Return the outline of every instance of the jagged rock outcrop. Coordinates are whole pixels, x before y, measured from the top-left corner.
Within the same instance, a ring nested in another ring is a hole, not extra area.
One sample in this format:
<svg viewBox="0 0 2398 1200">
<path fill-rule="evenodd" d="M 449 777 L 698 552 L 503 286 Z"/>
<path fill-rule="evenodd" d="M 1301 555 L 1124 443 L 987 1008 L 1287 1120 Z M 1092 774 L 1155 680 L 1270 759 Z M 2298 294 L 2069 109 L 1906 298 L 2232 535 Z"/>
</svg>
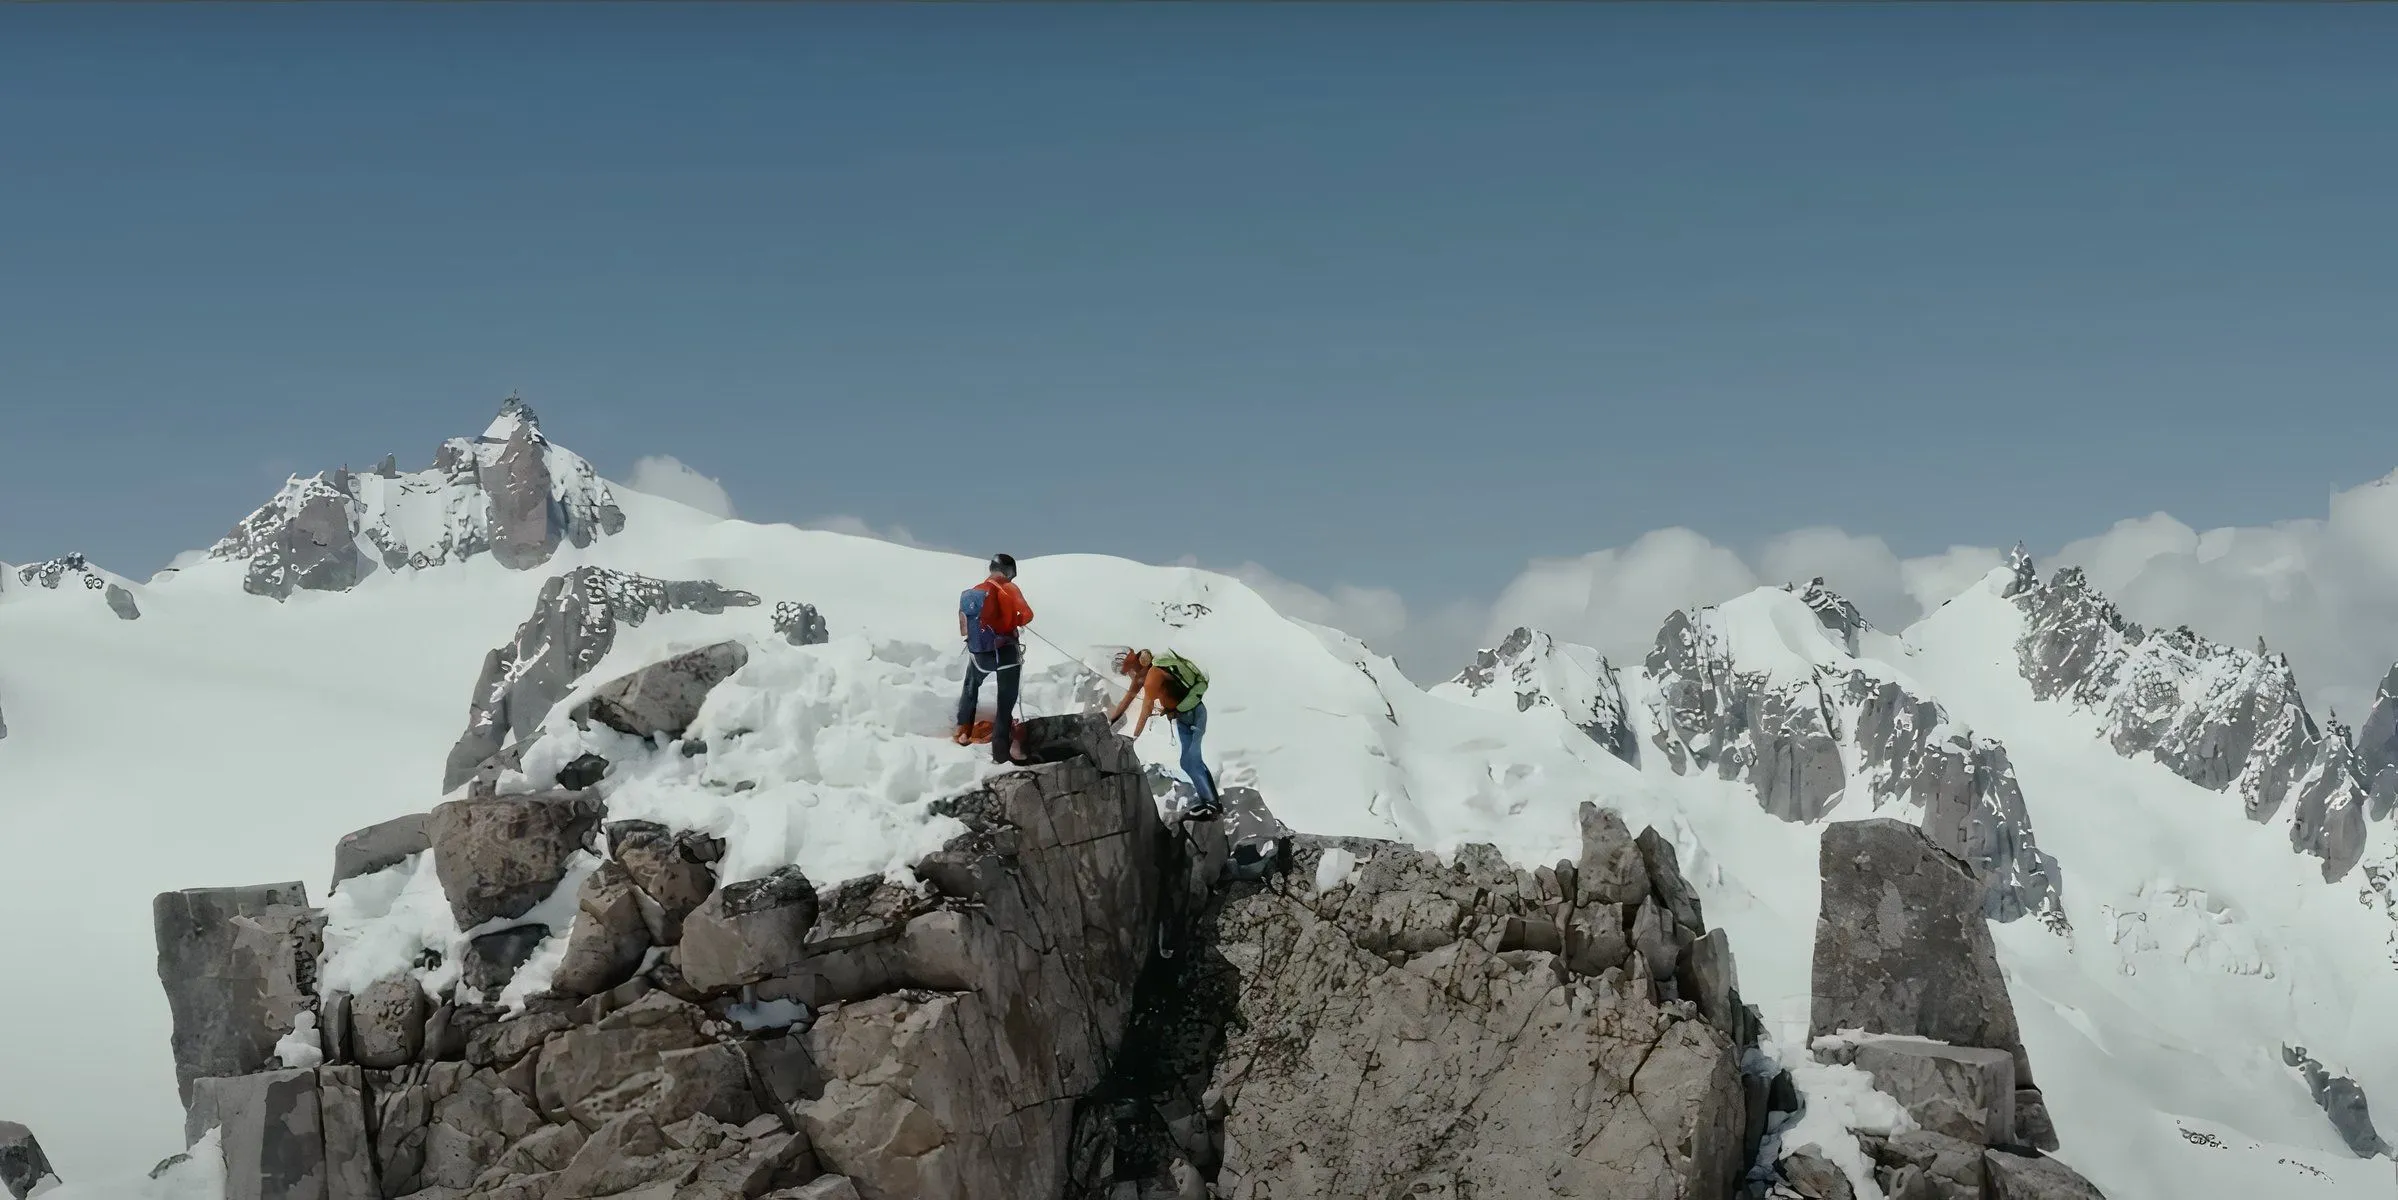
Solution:
<svg viewBox="0 0 2398 1200">
<path fill-rule="evenodd" d="M 521 624 L 511 642 L 490 652 L 471 692 L 468 726 L 448 756 L 442 787 L 446 793 L 466 783 L 486 761 L 537 730 L 551 709 L 610 651 L 620 625 L 637 626 L 652 616 L 675 611 L 710 613 L 760 604 L 758 597 L 706 581 L 668 581 L 586 566 L 551 579 L 543 586 L 530 617 Z"/>
<path fill-rule="evenodd" d="M 197 889 L 159 894 L 153 904 L 160 981 L 167 994 L 172 1020 L 172 1050 L 179 1093 L 188 1104 L 194 1081 L 204 1077 L 241 1075 L 263 1070 L 275 1057 L 277 1043 L 316 1010 L 315 975 L 321 949 L 322 917 L 307 905 L 304 885 L 293 882 L 253 887 Z"/>
<path fill-rule="evenodd" d="M 694 722 L 710 690 L 740 670 L 750 658 L 746 647 L 736 642 L 724 642 L 694 650 L 646 666 L 600 686 L 572 714 L 577 721 L 594 720 L 631 736 L 680 739 Z"/>
<path fill-rule="evenodd" d="M 2036 697 L 2070 702 L 2098 714 L 2110 743 L 2121 755 L 2152 758 L 2194 784 L 2239 795 L 2251 820 L 2285 822 L 2293 849 L 2322 859 L 2324 878 L 2335 881 L 2354 867 L 2363 853 L 2369 804 L 2363 771 L 2341 731 L 2320 729 L 2305 707 L 2286 655 L 2246 651 L 2205 640 L 2186 627 L 2160 632 L 2143 629 L 2095 591 L 2079 568 L 2064 568 L 2045 585 L 2016 592 L 2012 601 L 2024 612 L 2025 630 L 2018 646 L 2019 667 Z"/>
<path fill-rule="evenodd" d="M 794 646 L 822 644 L 829 640 L 829 629 L 826 621 L 814 605 L 790 601 L 781 601 L 776 604 L 771 615 L 772 630 Z"/>
<path fill-rule="evenodd" d="M 2387 819 L 2398 804 L 2398 666 L 2393 666 L 2382 682 L 2367 719 L 2357 732 L 2355 745 L 2357 774 L 2366 782 L 2369 795 L 2369 819 L 2376 821 Z"/>
<path fill-rule="evenodd" d="M 1740 1047 L 1754 1039 L 1753 1013 L 1738 1002 L 1727 961 L 1709 949 L 1696 903 L 1661 837 L 1632 838 L 1612 813 L 1586 805 L 1581 858 L 1526 873 L 1485 847 L 1465 846 L 1450 864 L 1400 844 L 1351 839 L 1276 838 L 1248 857 L 1267 877 L 1242 869 L 1243 856 L 1214 830 L 1201 832 L 1200 872 L 1225 886 L 1175 921 L 1188 929 L 1175 956 L 1152 967 L 1139 1020 L 1110 1084 L 1085 1104 L 1070 1198 L 1193 1194 L 1255 1200 L 1280 1196 L 1671 1197 L 1726 1197 L 1738 1183 L 1763 1122 L 1762 1088 L 1744 1084 Z M 1638 949 L 1633 929 L 1659 930 L 1658 944 Z"/>
<path fill-rule="evenodd" d="M 430 813 L 417 813 L 389 820 L 346 835 L 336 844 L 332 880 L 328 888 L 337 888 L 348 879 L 385 870 L 431 848 Z"/>
<path fill-rule="evenodd" d="M 16 568 L 14 572 L 19 584 L 53 591 L 70 582 L 79 583 L 84 590 L 101 592 L 108 607 L 119 619 L 134 620 L 141 616 L 137 602 L 130 591 L 93 565 L 80 553 L 70 553 L 53 559 Z"/>
<path fill-rule="evenodd" d="M 2284 1062 L 2299 1071 L 2316 1103 L 2320 1106 L 2343 1141 L 2359 1158 L 2393 1155 L 2392 1147 L 2379 1134 L 2372 1120 L 2365 1092 L 2354 1079 L 2334 1073 L 2300 1047 L 2283 1047 Z"/>
<path fill-rule="evenodd" d="M 1968 860 L 1983 874 L 1985 911 L 2002 922 L 2033 914 L 2052 924 L 2062 924 L 2061 874 L 2053 858 L 2040 850 L 2005 747 L 1956 726 L 1939 705 L 1846 659 L 1816 663 L 1803 678 L 1781 678 L 1758 665 L 1737 661 L 1719 609 L 1677 612 L 1665 622 L 1645 669 L 1657 692 L 1655 746 L 1678 772 L 1706 771 L 1751 785 L 1765 810 L 1788 821 L 1820 821 L 1841 803 L 1920 805 L 1923 826 L 1943 848 Z M 1866 626 L 1854 606 L 1817 582 L 1793 593 L 1828 633 L 1852 653 Z"/>
<path fill-rule="evenodd" d="M 1228 793 L 1240 811 L 1170 836 L 1133 748 L 1095 716 L 1028 721 L 1025 747 L 1044 764 L 933 805 L 966 831 L 916 865 L 916 886 L 873 875 L 821 887 L 795 869 L 719 884 L 720 841 L 648 822 L 616 822 L 596 841 L 597 806 L 582 796 L 480 797 L 437 807 L 426 836 L 460 927 L 503 926 L 564 884 L 576 855 L 594 854 L 552 983 L 510 1010 L 485 1002 L 474 979 L 436 996 L 407 974 L 326 1001 L 323 1064 L 281 1069 L 271 1044 L 301 1022 L 247 1005 L 247 1059 L 193 1084 L 188 1133 L 223 1130 L 230 1200 L 277 1196 L 523 1200 L 635 1195 L 656 1200 L 1018 1200 L 1027 1197 L 1346 1195 L 1423 1184 L 1487 1199 L 1728 1196 L 1761 1137 L 1765 1083 L 1740 1074 L 1755 1032 L 1721 931 L 1710 931 L 1669 841 L 1590 806 L 1579 857 L 1528 873 L 1475 846 L 1447 864 L 1394 843 L 1289 838 L 1246 790 Z M 255 969 L 257 948 L 220 938 L 203 976 Z M 249 899 L 297 898 L 294 884 Z"/>
<path fill-rule="evenodd" d="M 36 1138 L 26 1126 L 10 1121 L 0 1121 L 0 1189 L 5 1189 L 13 1200 L 23 1200 L 60 1182 Z"/>
<path fill-rule="evenodd" d="M 390 458 L 374 472 L 358 476 L 345 469 L 292 480 L 209 551 L 212 557 L 246 563 L 245 589 L 280 600 L 298 590 L 345 591 L 373 570 L 425 569 L 487 552 L 511 569 L 529 569 L 547 562 L 562 542 L 582 546 L 621 530 L 624 517 L 609 488 L 587 461 L 547 441 L 532 410 L 512 396 L 482 437 L 451 439 L 442 446 L 430 470 L 402 474 Z"/>
<path fill-rule="evenodd" d="M 819 890 L 797 872 L 715 887 L 720 841 L 639 821 L 609 827 L 606 859 L 585 878 L 554 984 L 513 1013 L 474 1001 L 466 978 L 457 996 L 423 997 L 414 977 L 393 977 L 341 1002 L 323 1066 L 279 1071 L 262 1055 L 196 1083 L 188 1133 L 224 1130 L 230 1196 L 397 1197 L 437 1188 L 450 1198 L 597 1197 L 647 1189 L 662 1200 L 742 1200 L 765 1195 L 1006 1198 L 1057 1194 L 1076 1107 L 1115 1059 L 1141 970 L 1151 957 L 1171 846 L 1129 745 L 1093 717 L 1030 721 L 1028 749 L 1051 762 L 939 804 L 968 831 L 920 865 L 921 888 L 870 877 Z M 592 847 L 597 804 L 579 796 L 508 796 L 454 801 L 433 811 L 429 833 L 436 868 L 461 928 L 518 917 L 561 884 L 568 860 Z M 708 929 L 747 946 L 742 968 L 712 977 L 698 967 Z M 250 1045 L 290 1029 L 250 1007 Z M 249 952 L 228 943 L 218 951 L 239 967 Z"/>
<path fill-rule="evenodd" d="M 1626 762 L 1637 762 L 1638 741 L 1627 719 L 1624 698 L 1613 667 L 1602 657 L 1581 647 L 1562 646 L 1545 633 L 1518 626 L 1495 648 L 1478 651 L 1473 662 L 1448 684 L 1470 697 L 1487 694 L 1511 696 L 1516 711 L 1529 711 L 1537 707 L 1555 708 L 1595 741 Z"/>
<path fill-rule="evenodd" d="M 2056 1146 L 2019 1032 L 1971 866 L 1935 845 L 1923 831 L 1893 819 L 1836 823 L 1825 830 L 1820 849 L 1821 902 L 1815 938 L 1810 1023 L 1812 1046 L 1819 1058 L 1856 1067 L 1905 1108 L 1915 1127 L 1893 1135 L 1857 1134 L 1883 1194 L 1905 1200 L 1994 1200 L 2006 1196 L 2096 1197 L 2100 1194 L 2072 1170 L 2040 1153 Z M 1785 1154 L 1804 1152 L 1806 1146 L 1783 1146 Z"/>
</svg>

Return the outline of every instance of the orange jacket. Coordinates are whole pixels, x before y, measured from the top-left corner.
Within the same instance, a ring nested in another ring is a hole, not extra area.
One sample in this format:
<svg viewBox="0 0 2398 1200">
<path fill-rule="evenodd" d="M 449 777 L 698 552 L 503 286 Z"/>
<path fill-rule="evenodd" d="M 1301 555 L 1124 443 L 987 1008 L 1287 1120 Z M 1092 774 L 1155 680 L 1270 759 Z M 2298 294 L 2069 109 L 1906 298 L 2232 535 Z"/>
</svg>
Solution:
<svg viewBox="0 0 2398 1200">
<path fill-rule="evenodd" d="M 1033 621 L 1034 614 L 1020 589 L 1011 581 L 997 578 L 987 578 L 975 587 L 988 595 L 983 612 L 983 620 L 994 632 L 1004 637 L 1011 637 L 1019 630 Z"/>
</svg>

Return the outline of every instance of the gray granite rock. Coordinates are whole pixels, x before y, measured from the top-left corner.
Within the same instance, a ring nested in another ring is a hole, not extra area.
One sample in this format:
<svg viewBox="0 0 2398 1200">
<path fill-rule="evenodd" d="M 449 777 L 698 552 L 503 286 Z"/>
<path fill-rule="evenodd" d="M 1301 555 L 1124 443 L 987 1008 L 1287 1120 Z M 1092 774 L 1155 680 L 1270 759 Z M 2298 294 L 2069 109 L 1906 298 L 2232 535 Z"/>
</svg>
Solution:
<svg viewBox="0 0 2398 1200">
<path fill-rule="evenodd" d="M 2025 1155 L 1997 1149 L 1985 1152 L 1987 1200 L 2105 1200 L 2102 1192 L 2072 1168 L 2046 1155 Z"/>
<path fill-rule="evenodd" d="M 159 975 L 172 1015 L 172 1048 L 179 1094 L 188 1103 L 194 1079 L 242 1075 L 265 1069 L 273 1059 L 276 1043 L 293 1030 L 300 1015 L 315 1011 L 315 965 L 321 949 L 322 916 L 307 907 L 304 885 L 294 882 L 241 888 L 197 889 L 159 894 L 153 904 Z"/>
<path fill-rule="evenodd" d="M 386 821 L 345 835 L 335 846 L 331 889 L 337 889 L 345 880 L 387 869 L 431 848 L 430 813 L 416 813 Z"/>
<path fill-rule="evenodd" d="M 1893 819 L 1831 823 L 1824 831 L 1820 848 L 1821 898 L 1813 955 L 1811 1037 L 1854 1031 L 1923 1037 L 1957 1046 L 2004 1050 L 2015 1059 L 2018 1084 L 2030 1085 L 2032 1074 L 1983 910 L 1982 886 L 1969 865 L 1937 848 L 1921 829 Z"/>
<path fill-rule="evenodd" d="M 676 611 L 715 613 L 760 603 L 756 596 L 703 581 L 668 581 L 586 566 L 546 581 L 530 615 L 519 627 L 510 643 L 489 653 L 470 694 L 468 726 L 446 759 L 442 788 L 447 793 L 466 783 L 486 760 L 535 733 L 549 713 L 613 647 L 620 626 L 637 626 L 653 616 Z"/>
<path fill-rule="evenodd" d="M 5 1189 L 13 1200 L 25 1200 L 38 1188 L 46 1189 L 61 1182 L 38 1141 L 26 1126 L 11 1121 L 0 1121 L 0 1189 Z"/>
<path fill-rule="evenodd" d="M 574 855 L 594 848 L 605 805 L 586 793 L 537 793 L 449 801 L 434 809 L 429 824 L 435 868 L 460 929 L 471 931 L 491 920 L 520 918 L 553 892 L 566 875 Z"/>
<path fill-rule="evenodd" d="M 599 686 L 574 712 L 575 720 L 595 720 L 630 736 L 680 739 L 689 730 L 712 688 L 739 671 L 748 662 L 748 650 L 738 642 L 723 642 L 670 657 Z"/>
</svg>

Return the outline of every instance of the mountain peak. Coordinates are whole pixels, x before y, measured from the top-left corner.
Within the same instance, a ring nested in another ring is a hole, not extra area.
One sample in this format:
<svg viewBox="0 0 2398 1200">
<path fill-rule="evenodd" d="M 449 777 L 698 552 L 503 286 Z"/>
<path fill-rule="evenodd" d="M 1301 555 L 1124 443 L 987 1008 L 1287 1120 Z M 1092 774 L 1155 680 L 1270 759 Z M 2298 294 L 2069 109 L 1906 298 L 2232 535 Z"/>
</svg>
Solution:
<svg viewBox="0 0 2398 1200">
<path fill-rule="evenodd" d="M 515 571 L 545 564 L 562 542 L 582 546 L 621 530 L 624 518 L 608 485 L 585 459 L 545 439 L 533 409 L 512 393 L 480 436 L 444 441 L 429 469 L 403 474 L 389 456 L 369 475 L 342 470 L 295 478 L 210 550 L 210 557 L 246 564 L 245 590 L 283 600 L 295 590 L 344 591 L 379 568 L 390 572 L 424 569 L 486 553 Z"/>
<path fill-rule="evenodd" d="M 530 440 L 539 443 L 545 442 L 536 412 L 515 393 L 511 392 L 504 400 L 494 419 L 476 440 L 484 444 L 505 444 L 521 429 L 528 433 Z"/>
</svg>

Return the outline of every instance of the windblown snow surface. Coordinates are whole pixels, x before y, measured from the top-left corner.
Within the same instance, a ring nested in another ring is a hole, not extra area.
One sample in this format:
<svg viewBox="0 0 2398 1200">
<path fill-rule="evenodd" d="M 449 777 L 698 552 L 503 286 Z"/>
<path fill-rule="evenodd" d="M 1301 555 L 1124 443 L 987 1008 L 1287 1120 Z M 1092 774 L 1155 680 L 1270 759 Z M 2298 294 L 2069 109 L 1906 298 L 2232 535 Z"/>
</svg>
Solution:
<svg viewBox="0 0 2398 1200">
<path fill-rule="evenodd" d="M 483 654 L 510 638 L 547 577 L 590 563 L 665 579 L 709 579 L 759 595 L 760 607 L 655 618 L 623 633 L 586 687 L 681 648 L 741 637 L 753 658 L 707 701 L 696 759 L 552 721 L 530 771 L 591 745 L 619 765 L 607 786 L 612 817 L 650 817 L 725 835 L 734 877 L 796 862 L 821 883 L 904 866 L 952 832 L 925 807 L 991 768 L 947 739 L 959 668 L 953 601 L 981 572 L 978 561 L 838 534 L 726 520 L 623 492 L 626 530 L 523 573 L 481 558 L 369 577 L 352 591 L 271 601 L 242 592 L 240 563 L 206 562 L 132 587 L 143 616 L 121 621 L 83 589 L 0 589 L 0 795 L 12 854 L 0 881 L 10 951 L 0 998 L 0 1115 L 33 1122 L 73 1195 L 181 1150 L 164 1000 L 154 972 L 149 903 L 159 890 L 303 879 L 329 911 L 327 986 L 355 984 L 456 936 L 423 857 L 324 894 L 333 843 L 347 831 L 431 805 Z M 2350 1156 L 2278 1050 L 2299 1043 L 2398 1105 L 2389 922 L 2226 797 L 2109 750 L 2092 715 L 2032 698 L 2013 665 L 2020 620 L 1992 577 L 1899 638 L 1869 633 L 1852 656 L 1791 593 L 1759 591 L 1711 614 L 1745 669 L 1799 676 L 1826 664 L 1902 680 L 2011 752 L 2041 845 L 2061 863 L 2069 934 L 2023 919 L 1997 929 L 2019 1016 L 2069 1161 L 2120 1200 L 2274 1196 L 2387 1198 L 2392 1164 Z M 1558 709 L 1416 686 L 1351 637 L 1281 617 L 1247 587 L 1223 576 L 1086 555 L 1026 560 L 1020 579 L 1039 614 L 1027 661 L 1026 712 L 1072 711 L 1089 699 L 1088 665 L 1123 645 L 1170 647 L 1209 665 L 1209 752 L 1223 783 L 1255 785 L 1294 830 L 1403 840 L 1442 851 L 1486 840 L 1526 865 L 1574 855 L 1577 805 L 1593 799 L 1672 836 L 1714 922 L 1731 931 L 1742 988 L 1781 1047 L 1805 1042 L 1820 827 L 1770 817 L 1748 786 L 1611 755 Z M 1883 1106 L 1835 1068 L 1810 1070 L 1817 1108 L 1804 1130 L 1838 1142 L 1841 1112 L 1870 1123 Z M 768 628 L 778 600 L 817 604 L 834 634 L 829 644 L 791 648 Z M 1616 680 L 1645 751 L 1652 693 L 1636 670 Z M 1170 771 L 1178 756 L 1169 729 L 1153 725 L 1138 750 Z M 1835 805 L 1831 820 L 1881 815 L 1863 800 Z M 1595 654 L 1568 647 L 1574 669 L 1604 670 Z M 2390 861 L 2385 828 L 2366 863 Z"/>
</svg>

